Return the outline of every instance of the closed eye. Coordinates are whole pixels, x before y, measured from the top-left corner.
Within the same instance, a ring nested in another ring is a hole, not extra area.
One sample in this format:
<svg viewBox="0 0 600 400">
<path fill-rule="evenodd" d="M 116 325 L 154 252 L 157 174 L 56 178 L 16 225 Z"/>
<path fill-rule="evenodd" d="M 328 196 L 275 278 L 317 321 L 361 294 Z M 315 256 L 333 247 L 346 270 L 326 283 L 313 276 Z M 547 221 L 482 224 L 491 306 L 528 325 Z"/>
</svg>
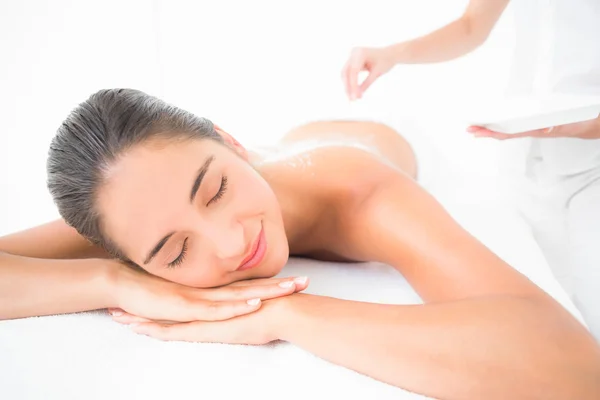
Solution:
<svg viewBox="0 0 600 400">
<path fill-rule="evenodd" d="M 228 185 L 227 187 L 228 180 L 226 176 L 223 176 L 221 180 L 221 184 L 218 191 L 214 197 L 207 203 L 207 206 L 220 200 L 223 196 L 227 190 Z"/>
<path fill-rule="evenodd" d="M 186 238 L 183 243 L 181 252 L 177 258 L 168 264 L 167 268 L 175 268 L 181 265 L 183 262 L 186 256 L 188 247 L 187 244 L 188 238 Z"/>
</svg>

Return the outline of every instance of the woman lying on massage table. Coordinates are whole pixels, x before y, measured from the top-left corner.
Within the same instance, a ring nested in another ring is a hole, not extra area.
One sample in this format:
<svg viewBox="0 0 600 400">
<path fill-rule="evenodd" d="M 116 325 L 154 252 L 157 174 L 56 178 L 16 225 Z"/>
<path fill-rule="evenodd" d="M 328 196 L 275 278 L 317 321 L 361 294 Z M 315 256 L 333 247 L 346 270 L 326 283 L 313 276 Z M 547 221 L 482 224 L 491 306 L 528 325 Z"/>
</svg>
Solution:
<svg viewBox="0 0 600 400">
<path fill-rule="evenodd" d="M 261 344 L 276 340 L 289 341 L 325 359 L 405 389 L 439 398 L 600 398 L 600 349 L 586 329 L 555 301 L 461 228 L 428 193 L 415 183 L 416 161 L 410 146 L 394 131 L 381 124 L 360 122 L 318 122 L 295 129 L 284 138 L 278 149 L 254 153 L 241 146 L 231 135 L 208 121 L 133 89 L 100 90 L 74 110 L 60 128 L 50 147 L 47 182 L 63 219 L 0 239 L 0 318 L 6 319 L 109 308 L 115 321 L 132 325 L 133 331 L 165 340 Z M 299 293 L 309 285 L 305 277 L 274 279 L 291 255 L 338 261 L 378 261 L 394 266 L 423 298 L 425 305 L 386 305 L 357 302 Z"/>
</svg>

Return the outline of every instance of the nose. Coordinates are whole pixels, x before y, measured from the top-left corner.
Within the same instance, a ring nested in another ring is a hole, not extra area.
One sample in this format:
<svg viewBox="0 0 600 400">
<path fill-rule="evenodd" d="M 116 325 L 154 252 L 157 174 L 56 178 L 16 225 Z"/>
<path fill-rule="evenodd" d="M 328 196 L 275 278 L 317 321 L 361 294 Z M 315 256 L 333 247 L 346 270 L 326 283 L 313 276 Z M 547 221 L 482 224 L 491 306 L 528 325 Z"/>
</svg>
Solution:
<svg viewBox="0 0 600 400">
<path fill-rule="evenodd" d="M 237 221 L 229 224 L 220 224 L 212 229 L 208 234 L 208 239 L 212 244 L 216 257 L 223 260 L 232 259 L 241 260 L 245 255 L 248 249 L 248 244 L 245 237 L 243 225 Z"/>
</svg>

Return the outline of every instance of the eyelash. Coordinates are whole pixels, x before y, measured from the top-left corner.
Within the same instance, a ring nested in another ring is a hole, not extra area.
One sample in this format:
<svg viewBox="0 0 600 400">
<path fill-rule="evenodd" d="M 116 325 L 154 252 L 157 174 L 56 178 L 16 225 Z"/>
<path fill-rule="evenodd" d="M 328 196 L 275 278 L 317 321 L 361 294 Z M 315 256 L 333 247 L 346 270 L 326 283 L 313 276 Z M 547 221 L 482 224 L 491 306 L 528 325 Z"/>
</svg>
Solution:
<svg viewBox="0 0 600 400">
<path fill-rule="evenodd" d="M 183 243 L 182 250 L 179 256 L 174 260 L 168 264 L 168 268 L 174 268 L 180 265 L 181 265 L 184 260 L 187 253 L 188 246 L 187 243 L 188 239 L 186 238 Z"/>
<path fill-rule="evenodd" d="M 216 202 L 220 200 L 225 193 L 227 189 L 227 186 L 228 180 L 226 176 L 223 176 L 221 181 L 221 185 L 217 193 L 207 204 L 207 206 L 214 202 Z"/>
<path fill-rule="evenodd" d="M 188 247 L 187 242 L 187 237 L 184 241 L 180 255 L 174 260 L 168 264 L 168 268 L 174 268 L 182 264 L 186 256 Z M 226 176 L 223 176 L 222 178 L 220 187 L 216 195 L 211 199 L 207 205 L 209 205 L 214 202 L 220 200 L 225 193 L 227 189 L 227 183 L 228 181 Z"/>
</svg>

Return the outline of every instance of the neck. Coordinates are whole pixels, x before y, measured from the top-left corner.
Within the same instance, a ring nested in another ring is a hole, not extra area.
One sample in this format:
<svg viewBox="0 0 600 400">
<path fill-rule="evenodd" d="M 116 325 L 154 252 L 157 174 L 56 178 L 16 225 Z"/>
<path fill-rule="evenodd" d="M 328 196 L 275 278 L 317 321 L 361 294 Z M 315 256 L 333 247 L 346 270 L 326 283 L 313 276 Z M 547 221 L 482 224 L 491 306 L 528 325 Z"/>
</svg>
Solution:
<svg viewBox="0 0 600 400">
<path fill-rule="evenodd" d="M 302 242 L 310 219 L 311 201 L 304 196 L 304 191 L 298 187 L 296 180 L 290 172 L 293 168 L 286 167 L 286 158 L 280 148 L 274 147 L 264 147 L 254 148 L 251 150 L 247 149 L 248 160 L 251 165 L 269 185 L 274 193 L 279 203 L 287 237 L 292 252 L 297 242 Z"/>
</svg>

